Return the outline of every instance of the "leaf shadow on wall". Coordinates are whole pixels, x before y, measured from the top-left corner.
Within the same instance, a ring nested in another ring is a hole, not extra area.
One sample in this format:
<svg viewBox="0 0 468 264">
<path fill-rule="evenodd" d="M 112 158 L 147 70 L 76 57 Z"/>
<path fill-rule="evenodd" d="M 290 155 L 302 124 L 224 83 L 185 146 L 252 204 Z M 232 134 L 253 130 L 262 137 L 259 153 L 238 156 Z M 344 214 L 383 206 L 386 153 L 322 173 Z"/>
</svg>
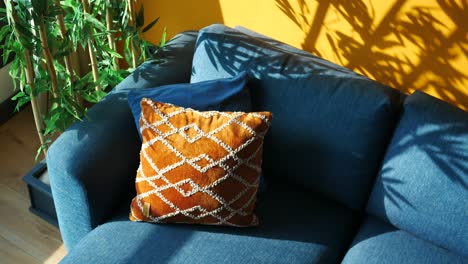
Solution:
<svg viewBox="0 0 468 264">
<path fill-rule="evenodd" d="M 406 0 L 395 0 L 384 16 L 377 18 L 375 14 L 375 8 L 363 0 L 352 1 L 342 0 L 331 0 L 317 1 L 316 9 L 311 9 L 311 1 L 296 0 L 300 8 L 294 8 L 291 4 L 293 0 L 276 0 L 277 7 L 294 23 L 304 32 L 305 36 L 302 45 L 303 49 L 324 57 L 317 44 L 321 36 L 325 36 L 328 43 L 337 62 L 348 68 L 362 73 L 376 80 L 407 93 L 416 90 L 428 91 L 434 88 L 440 98 L 446 101 L 457 104 L 468 110 L 468 89 L 465 85 L 468 81 L 468 75 L 466 69 L 459 69 L 454 61 L 468 56 L 468 30 L 462 26 L 468 24 L 468 18 L 466 14 L 468 2 L 464 1 L 460 3 L 450 0 L 437 0 L 437 6 L 415 6 L 409 9 L 405 5 L 410 1 Z M 352 28 L 340 29 L 333 28 L 335 21 L 326 20 L 327 14 L 336 13 L 340 23 L 344 22 Z M 435 11 L 442 13 L 452 21 L 440 21 L 431 13 Z M 393 55 L 401 50 L 406 51 L 409 47 L 413 47 L 410 54 Z M 456 25 L 449 29 L 447 24 Z M 445 34 L 442 29 L 449 32 Z"/>
</svg>

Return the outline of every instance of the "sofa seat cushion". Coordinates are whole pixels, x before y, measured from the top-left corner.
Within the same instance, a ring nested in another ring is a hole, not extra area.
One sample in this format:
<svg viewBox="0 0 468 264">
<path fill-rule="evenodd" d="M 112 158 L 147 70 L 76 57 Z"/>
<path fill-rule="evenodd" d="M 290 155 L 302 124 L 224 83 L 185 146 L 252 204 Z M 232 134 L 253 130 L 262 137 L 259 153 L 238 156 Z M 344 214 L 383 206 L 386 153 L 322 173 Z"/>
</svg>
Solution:
<svg viewBox="0 0 468 264">
<path fill-rule="evenodd" d="M 370 264 L 375 263 L 381 264 L 390 263 L 408 264 L 427 263 L 468 263 L 468 259 L 419 238 L 407 232 L 398 229 L 374 217 L 368 216 L 364 221 L 357 235 L 343 261 L 344 264 L 359 263 L 366 263 Z"/>
<path fill-rule="evenodd" d="M 358 226 L 359 215 L 354 212 L 331 201 L 295 190 L 282 190 L 270 185 L 268 191 L 260 196 L 257 205 L 257 212 L 261 221 L 258 227 L 240 228 L 194 225 L 156 224 L 131 222 L 127 220 L 129 209 L 127 204 L 114 219 L 92 231 L 74 248 L 62 263 L 226 263 L 336 263 L 341 260 L 353 238 Z"/>
</svg>

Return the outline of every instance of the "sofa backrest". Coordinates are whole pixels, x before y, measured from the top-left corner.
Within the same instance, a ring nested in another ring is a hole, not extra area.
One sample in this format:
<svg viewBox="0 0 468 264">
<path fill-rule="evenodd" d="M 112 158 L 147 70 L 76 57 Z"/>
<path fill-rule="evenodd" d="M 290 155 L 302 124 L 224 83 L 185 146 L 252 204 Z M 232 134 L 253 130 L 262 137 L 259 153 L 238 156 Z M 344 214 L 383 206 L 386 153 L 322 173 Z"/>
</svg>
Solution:
<svg viewBox="0 0 468 264">
<path fill-rule="evenodd" d="M 272 125 L 265 140 L 264 146 L 263 173 L 269 180 L 295 184 L 307 189 L 319 192 L 352 208 L 364 209 L 373 183 L 398 116 L 401 94 L 397 91 L 336 65 L 312 55 L 299 54 L 277 46 L 272 46 L 257 38 L 246 35 L 236 30 L 220 25 L 213 25 L 199 31 L 194 57 L 191 82 L 196 82 L 219 78 L 235 76 L 239 71 L 248 71 L 252 77 L 248 85 L 251 89 L 254 110 L 267 110 L 273 113 Z"/>
<path fill-rule="evenodd" d="M 402 229 L 442 247 L 468 257 L 468 113 L 446 103 L 421 92 L 416 92 L 405 100 L 402 116 L 385 157 L 383 165 L 375 184 L 368 204 L 367 211 Z"/>
</svg>

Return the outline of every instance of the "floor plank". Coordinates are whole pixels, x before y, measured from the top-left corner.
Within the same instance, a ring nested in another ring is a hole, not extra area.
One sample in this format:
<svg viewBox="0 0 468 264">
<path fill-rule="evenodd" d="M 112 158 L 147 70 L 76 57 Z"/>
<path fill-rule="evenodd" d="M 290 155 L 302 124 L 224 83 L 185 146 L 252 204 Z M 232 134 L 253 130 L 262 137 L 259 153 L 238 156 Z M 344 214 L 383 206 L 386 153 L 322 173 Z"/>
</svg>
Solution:
<svg viewBox="0 0 468 264">
<path fill-rule="evenodd" d="M 30 108 L 27 108 L 16 115 L 6 123 L 0 126 L 0 160 L 2 165 L 1 168 L 0 183 L 4 184 L 27 197 L 27 190 L 26 185 L 21 181 L 22 176 L 32 168 L 36 163 L 35 158 L 36 152 L 40 144 L 36 132 Z"/>
<path fill-rule="evenodd" d="M 30 255 L 5 239 L 1 237 L 0 238 L 0 249 L 1 263 L 8 264 L 18 264 L 16 263 L 30 264 L 41 263 L 41 262 Z"/>
<path fill-rule="evenodd" d="M 2 248 L 0 252 L 0 263 L 13 263 L 58 263 L 66 253 L 58 229 L 28 211 L 30 204 L 26 186 L 22 178 L 36 163 L 34 159 L 39 144 L 30 107 L 26 108 L 0 127 L 0 208 L 1 212 L 0 223 L 0 244 Z"/>
<path fill-rule="evenodd" d="M 0 217 L 0 236 L 14 244 L 42 262 L 48 259 L 62 244 L 58 229 L 32 214 L 28 210 L 29 204 L 29 200 L 24 199 L 20 194 L 3 185 L 0 185 L 0 211 L 8 213 Z"/>
</svg>

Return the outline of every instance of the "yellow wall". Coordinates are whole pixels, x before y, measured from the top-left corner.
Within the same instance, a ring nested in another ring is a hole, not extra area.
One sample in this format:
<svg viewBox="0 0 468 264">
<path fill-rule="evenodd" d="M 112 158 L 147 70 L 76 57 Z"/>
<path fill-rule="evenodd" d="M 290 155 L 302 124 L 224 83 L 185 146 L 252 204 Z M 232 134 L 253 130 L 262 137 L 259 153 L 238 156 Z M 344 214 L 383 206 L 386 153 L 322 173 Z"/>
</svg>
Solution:
<svg viewBox="0 0 468 264">
<path fill-rule="evenodd" d="M 139 0 L 145 5 L 147 21 L 161 15 L 159 25 L 144 36 L 151 41 L 158 43 L 163 26 L 167 26 L 168 38 L 183 30 L 198 29 L 213 23 L 222 23 L 229 26 L 241 25 L 292 45 L 314 53 L 322 57 L 354 70 L 381 82 L 406 92 L 422 90 L 468 110 L 468 2 L 464 0 L 453 1 L 447 0 L 287 0 L 200 0 L 196 1 L 180 0 Z"/>
</svg>

